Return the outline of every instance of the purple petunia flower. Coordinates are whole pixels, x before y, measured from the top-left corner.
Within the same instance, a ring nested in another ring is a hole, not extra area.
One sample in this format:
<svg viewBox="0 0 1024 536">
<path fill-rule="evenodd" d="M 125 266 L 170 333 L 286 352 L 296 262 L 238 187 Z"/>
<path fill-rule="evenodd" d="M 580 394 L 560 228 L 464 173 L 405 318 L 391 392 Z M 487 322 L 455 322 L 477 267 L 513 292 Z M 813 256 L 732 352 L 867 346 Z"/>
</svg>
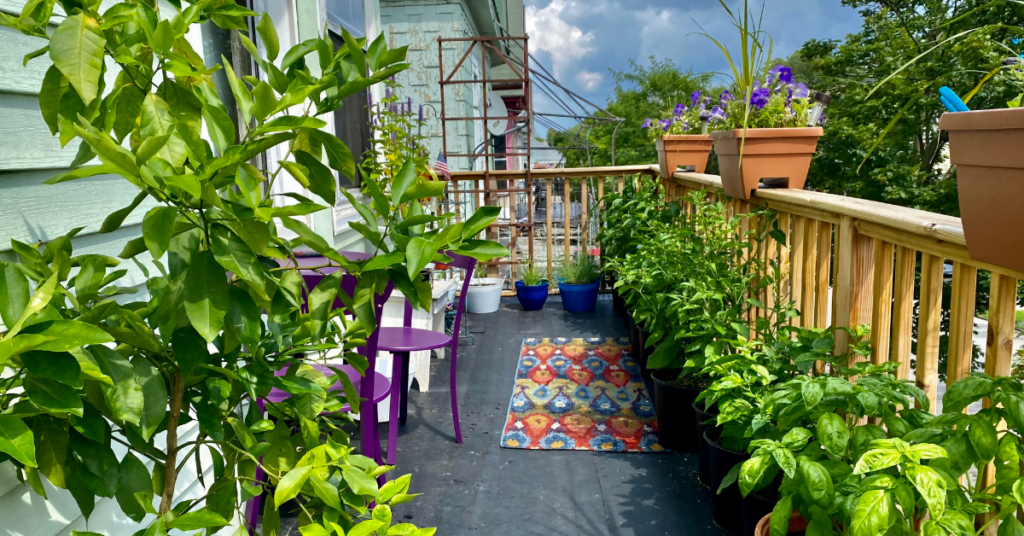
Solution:
<svg viewBox="0 0 1024 536">
<path fill-rule="evenodd" d="M 711 114 L 712 113 L 705 109 L 700 112 L 700 116 L 699 116 L 701 121 L 706 121 L 710 119 Z"/>
<path fill-rule="evenodd" d="M 682 124 L 682 128 L 683 132 L 689 131 L 690 129 L 690 125 L 688 121 L 689 120 L 684 120 Z"/>
<path fill-rule="evenodd" d="M 652 122 L 651 118 L 647 118 L 640 128 L 644 129 L 650 127 Z"/>
<path fill-rule="evenodd" d="M 792 98 L 807 98 L 809 95 L 809 91 L 807 87 L 803 82 L 799 82 L 792 86 Z"/>
<path fill-rule="evenodd" d="M 732 94 L 728 90 L 724 90 L 719 97 L 720 106 L 724 108 L 727 104 L 727 103 L 733 99 Z"/>
<path fill-rule="evenodd" d="M 701 92 L 702 91 L 698 90 L 691 94 L 691 102 L 693 106 L 696 106 L 701 97 Z"/>
<path fill-rule="evenodd" d="M 725 120 L 726 116 L 725 112 L 723 108 L 719 106 L 714 106 L 711 111 L 710 120 L 718 121 L 719 120 Z"/>
<path fill-rule="evenodd" d="M 663 119 L 659 121 L 661 122 L 660 123 L 663 131 L 667 131 L 666 132 L 670 129 L 671 125 L 671 121 L 668 119 Z"/>
<path fill-rule="evenodd" d="M 682 103 L 678 103 L 675 108 L 674 113 L 677 116 L 681 115 L 685 112 L 686 108 L 686 106 Z"/>
<path fill-rule="evenodd" d="M 768 79 L 769 84 L 775 81 L 777 81 L 783 84 L 789 84 L 792 80 L 792 70 L 784 65 L 778 65 L 769 70 Z"/>
<path fill-rule="evenodd" d="M 758 88 L 751 93 L 750 104 L 759 109 L 764 108 L 768 103 L 770 95 L 770 90 L 767 88 Z"/>
</svg>

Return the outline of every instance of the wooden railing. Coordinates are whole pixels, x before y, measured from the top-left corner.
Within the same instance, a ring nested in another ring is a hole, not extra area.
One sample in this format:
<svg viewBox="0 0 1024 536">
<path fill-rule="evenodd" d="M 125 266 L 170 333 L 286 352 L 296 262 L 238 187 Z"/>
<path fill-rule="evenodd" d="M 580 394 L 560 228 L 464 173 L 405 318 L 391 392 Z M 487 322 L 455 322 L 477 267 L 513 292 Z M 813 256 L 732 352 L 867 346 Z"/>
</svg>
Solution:
<svg viewBox="0 0 1024 536">
<path fill-rule="evenodd" d="M 602 201 L 606 192 L 621 191 L 625 180 L 638 175 L 656 175 L 657 166 L 632 166 L 556 169 L 512 170 L 489 171 L 486 177 L 483 171 L 454 172 L 446 196 L 448 200 L 446 211 L 455 212 L 461 220 L 477 207 L 485 205 L 502 207 L 502 213 L 486 232 L 488 238 L 500 241 L 511 250 L 510 258 L 487 262 L 487 274 L 504 276 L 513 282 L 523 265 L 533 261 L 539 267 L 545 267 L 550 279 L 560 264 L 582 250 L 597 251 L 596 237 L 601 224 Z M 508 285 L 507 295 L 514 294 L 514 287 Z M 557 285 L 552 285 L 551 293 L 557 293 Z"/>
<path fill-rule="evenodd" d="M 932 401 L 932 411 L 938 412 L 939 363 L 944 269 L 947 260 L 952 262 L 952 286 L 949 312 L 947 384 L 971 373 L 977 285 L 980 270 L 991 274 L 988 308 L 988 333 L 984 352 L 985 372 L 993 376 L 1010 375 L 1013 349 L 1017 287 L 1024 273 L 974 260 L 969 256 L 959 218 L 865 200 L 803 190 L 761 189 L 748 201 L 726 198 L 732 213 L 746 213 L 755 205 L 777 210 L 780 228 L 787 236 L 787 243 L 768 247 L 768 254 L 776 257 L 785 276 L 780 281 L 782 295 L 791 298 L 800 310 L 799 325 L 848 327 L 871 325 L 872 362 L 899 361 L 898 377 L 909 380 L 913 347 L 914 379 Z M 679 172 L 660 181 L 668 199 L 680 199 L 690 190 L 722 191 L 718 176 Z M 843 353 L 850 342 L 846 333 L 836 333 L 837 353 Z M 916 348 L 912 329 L 917 321 Z M 915 296 L 919 309 L 915 320 Z"/>
</svg>

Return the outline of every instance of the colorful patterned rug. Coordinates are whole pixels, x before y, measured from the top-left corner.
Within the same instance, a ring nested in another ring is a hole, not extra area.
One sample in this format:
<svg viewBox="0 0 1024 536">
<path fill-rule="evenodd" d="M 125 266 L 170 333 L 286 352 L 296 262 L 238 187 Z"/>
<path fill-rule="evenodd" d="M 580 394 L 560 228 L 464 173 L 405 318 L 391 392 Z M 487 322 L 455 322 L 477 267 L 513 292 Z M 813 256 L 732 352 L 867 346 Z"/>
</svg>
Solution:
<svg viewBox="0 0 1024 536">
<path fill-rule="evenodd" d="M 655 413 L 641 377 L 639 367 L 630 354 L 628 340 L 621 338 L 563 338 L 545 339 L 527 338 L 523 343 L 514 390 L 501 443 L 504 448 L 543 450 L 582 450 L 616 452 L 665 452 L 659 443 Z"/>
</svg>

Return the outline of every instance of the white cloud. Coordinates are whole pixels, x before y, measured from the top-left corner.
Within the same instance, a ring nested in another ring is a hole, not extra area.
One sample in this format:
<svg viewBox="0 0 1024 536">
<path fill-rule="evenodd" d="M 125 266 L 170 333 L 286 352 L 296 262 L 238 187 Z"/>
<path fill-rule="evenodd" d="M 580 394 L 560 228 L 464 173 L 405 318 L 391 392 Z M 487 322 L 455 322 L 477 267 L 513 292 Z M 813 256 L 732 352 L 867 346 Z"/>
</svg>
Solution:
<svg viewBox="0 0 1024 536">
<path fill-rule="evenodd" d="M 573 0 L 552 0 L 550 4 L 542 8 L 532 5 L 525 6 L 526 30 L 530 38 L 530 45 L 532 49 L 548 52 L 551 57 L 555 77 L 563 81 L 572 75 L 574 70 L 579 70 L 575 75 L 576 80 L 589 90 L 597 86 L 603 76 L 599 73 L 585 70 L 577 62 L 594 51 L 595 36 L 592 32 L 583 32 L 580 28 L 565 21 L 562 15 L 565 8 L 573 9 L 577 7 Z"/>
</svg>

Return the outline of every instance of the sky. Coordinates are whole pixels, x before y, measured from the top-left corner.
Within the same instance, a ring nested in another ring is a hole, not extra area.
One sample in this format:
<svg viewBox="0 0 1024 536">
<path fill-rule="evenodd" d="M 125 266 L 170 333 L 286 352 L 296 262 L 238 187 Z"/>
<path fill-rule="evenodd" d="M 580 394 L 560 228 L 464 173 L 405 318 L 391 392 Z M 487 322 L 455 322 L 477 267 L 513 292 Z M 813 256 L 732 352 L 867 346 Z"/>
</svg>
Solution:
<svg viewBox="0 0 1024 536">
<path fill-rule="evenodd" d="M 700 31 L 698 23 L 711 35 L 733 50 L 737 48 L 738 35 L 728 15 L 717 0 L 526 0 L 525 15 L 531 53 L 563 84 L 598 105 L 605 105 L 615 86 L 607 68 L 627 71 L 629 59 L 647 64 L 647 57 L 669 58 L 683 70 L 727 72 L 728 66 L 719 50 L 708 38 L 695 34 Z M 855 9 L 842 6 L 840 0 L 765 0 L 763 29 L 772 36 L 774 43 L 773 56 L 786 57 L 810 39 L 841 38 L 860 29 L 861 19 Z M 537 111 L 559 112 L 555 104 L 539 91 L 534 91 L 534 106 Z M 725 0 L 731 8 L 742 5 L 742 0 Z M 760 5 L 759 0 L 750 0 L 751 7 Z"/>
</svg>

